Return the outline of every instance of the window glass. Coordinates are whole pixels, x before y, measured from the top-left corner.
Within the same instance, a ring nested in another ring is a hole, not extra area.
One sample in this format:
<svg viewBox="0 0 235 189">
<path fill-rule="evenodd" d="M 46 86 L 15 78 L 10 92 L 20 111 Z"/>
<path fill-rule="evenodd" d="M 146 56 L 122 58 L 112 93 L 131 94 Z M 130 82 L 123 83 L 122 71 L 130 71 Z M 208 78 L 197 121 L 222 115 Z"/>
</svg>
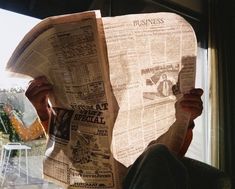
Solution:
<svg viewBox="0 0 235 189">
<path fill-rule="evenodd" d="M 36 136 L 37 139 L 30 141 L 24 138 L 22 139 L 15 127 L 19 126 L 23 129 L 32 125 L 37 117 L 35 110 L 24 94 L 26 88 L 30 79 L 31 78 L 22 78 L 14 76 L 15 77 L 10 76 L 5 70 L 5 66 L 12 53 L 20 41 L 29 30 L 41 20 L 34 18 L 22 15 L 1 9 L 0 10 L 0 21 L 1 25 L 0 36 L 0 90 L 0 142 L 1 148 L 8 143 L 16 143 L 20 145 L 25 145 L 31 149 L 27 150 L 27 157 L 24 149 L 22 151 L 20 163 L 21 167 L 19 172 L 18 162 L 20 154 L 20 150 L 15 150 L 11 152 L 8 164 L 7 164 L 8 155 L 4 157 L 2 153 L 1 154 L 2 160 L 6 160 L 2 169 L 0 183 L 0 188 L 14 188 L 18 189 L 21 188 L 30 189 L 35 187 L 40 188 L 59 188 L 59 187 L 51 183 L 45 181 L 42 177 L 42 164 L 46 140 L 45 136 Z M 5 112 L 12 111 L 14 117 L 12 118 Z M 28 167 L 26 163 L 26 156 L 28 161 Z M 13 147 L 17 149 L 18 145 Z M 24 130 L 21 131 L 24 135 Z"/>
<path fill-rule="evenodd" d="M 12 78 L 6 73 L 4 71 L 5 66 L 11 54 L 24 35 L 36 24 L 41 21 L 38 19 L 21 15 L 0 9 L 0 18 L 1 22 L 0 39 L 1 42 L 0 47 L 0 92 L 1 134 L 0 134 L 2 146 L 3 145 L 9 142 L 19 142 L 31 147 L 28 153 L 29 170 L 28 173 L 28 186 L 36 185 L 40 188 L 61 188 L 42 179 L 42 163 L 46 139 L 43 135 L 36 140 L 29 142 L 22 141 L 13 128 L 10 121 L 4 113 L 5 104 L 13 106 L 11 108 L 15 110 L 16 119 L 17 118 L 23 122 L 21 123 L 27 127 L 31 125 L 36 118 L 36 113 L 29 101 L 25 98 L 24 93 L 25 90 L 30 78 L 25 79 L 19 78 Z M 194 139 L 186 155 L 193 158 L 201 161 L 210 163 L 210 158 L 209 154 L 210 150 L 209 138 L 207 121 L 208 113 L 208 107 L 204 106 L 204 110 L 202 116 L 196 120 L 196 126 L 194 130 Z M 205 40 L 205 36 L 200 32 L 202 25 L 199 19 L 185 18 L 191 23 L 195 30 L 198 40 L 197 76 L 196 86 L 204 89 L 203 101 L 207 102 L 209 98 L 209 87 L 207 61 L 207 50 L 200 44 L 204 44 Z M 20 176 L 18 175 L 17 166 L 17 159 L 20 153 L 16 151 L 12 155 L 9 165 L 9 168 L 4 181 L 2 184 L 6 186 L 13 186 L 16 188 L 21 186 L 27 182 L 27 172 L 25 169 L 24 157 L 21 161 L 22 163 L 22 172 Z M 156 8 L 152 6 L 148 7 L 141 12 L 167 11 L 166 7 L 162 8 L 157 5 Z"/>
</svg>

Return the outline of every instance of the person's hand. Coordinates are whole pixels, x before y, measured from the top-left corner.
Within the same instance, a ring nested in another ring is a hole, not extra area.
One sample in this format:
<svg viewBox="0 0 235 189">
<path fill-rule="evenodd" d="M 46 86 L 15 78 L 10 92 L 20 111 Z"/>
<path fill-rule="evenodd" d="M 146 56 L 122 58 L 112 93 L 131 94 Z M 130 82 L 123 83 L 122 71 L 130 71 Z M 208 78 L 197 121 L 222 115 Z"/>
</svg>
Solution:
<svg viewBox="0 0 235 189">
<path fill-rule="evenodd" d="M 50 108 L 48 105 L 48 97 L 51 92 L 52 92 L 52 86 L 44 76 L 40 76 L 29 82 L 29 85 L 25 93 L 26 96 L 33 105 L 35 108 L 41 121 L 46 121 L 49 119 L 50 115 Z"/>
<path fill-rule="evenodd" d="M 177 101 L 175 105 L 176 111 L 176 119 L 181 119 L 182 113 L 184 113 L 186 112 L 190 114 L 190 124 L 194 122 L 192 121 L 197 118 L 197 117 L 201 115 L 203 108 L 203 103 L 201 99 L 202 93 L 203 95 L 203 90 L 198 88 L 197 88 L 190 90 L 191 91 L 187 94 L 184 94 L 182 98 Z"/>
</svg>

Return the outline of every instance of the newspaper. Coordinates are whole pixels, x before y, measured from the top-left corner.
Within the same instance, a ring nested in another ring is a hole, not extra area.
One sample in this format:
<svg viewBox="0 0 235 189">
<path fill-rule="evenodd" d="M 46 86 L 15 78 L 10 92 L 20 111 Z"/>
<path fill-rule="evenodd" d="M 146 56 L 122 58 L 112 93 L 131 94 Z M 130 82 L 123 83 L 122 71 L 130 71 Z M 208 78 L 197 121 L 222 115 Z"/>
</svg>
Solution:
<svg viewBox="0 0 235 189">
<path fill-rule="evenodd" d="M 196 39 L 192 27 L 181 17 L 172 13 L 155 13 L 151 14 L 141 14 L 115 17 L 113 18 L 103 18 L 104 28 L 107 46 L 111 84 L 120 109 L 115 124 L 113 135 L 113 146 L 115 158 L 125 165 L 128 166 L 135 160 L 151 141 L 157 138 L 168 130 L 174 121 L 175 117 L 175 110 L 174 106 L 176 97 L 173 93 L 187 93 L 195 84 L 196 58 Z M 175 130 L 173 134 L 181 133 L 181 136 L 172 137 L 169 139 L 172 145 L 180 144 L 174 140 L 179 140 L 183 141 L 185 131 L 185 127 L 176 127 L 177 131 Z M 180 125 L 187 125 L 188 119 L 188 115 L 184 114 L 185 118 Z M 173 86 L 175 91 L 171 91 Z"/>
<path fill-rule="evenodd" d="M 50 83 L 54 86 L 54 94 L 49 97 L 54 111 L 51 117 L 49 129 L 49 136 L 43 164 L 44 177 L 66 188 L 77 188 L 81 189 L 94 188 L 120 189 L 122 180 L 129 165 L 133 163 L 151 141 L 155 140 L 170 128 L 175 129 L 167 139 L 167 145 L 175 144 L 177 140 L 182 140 L 185 135 L 189 115 L 185 115 L 181 122 L 175 125 L 175 110 L 174 105 L 177 97 L 193 88 L 195 83 L 196 59 L 196 51 L 197 47 L 195 34 L 191 26 L 181 17 L 172 13 L 155 13 L 130 15 L 102 18 L 99 11 L 91 11 L 80 13 L 51 17 L 44 20 L 34 27 L 23 39 L 17 47 L 7 65 L 9 71 L 34 77 L 45 75 Z"/>
</svg>

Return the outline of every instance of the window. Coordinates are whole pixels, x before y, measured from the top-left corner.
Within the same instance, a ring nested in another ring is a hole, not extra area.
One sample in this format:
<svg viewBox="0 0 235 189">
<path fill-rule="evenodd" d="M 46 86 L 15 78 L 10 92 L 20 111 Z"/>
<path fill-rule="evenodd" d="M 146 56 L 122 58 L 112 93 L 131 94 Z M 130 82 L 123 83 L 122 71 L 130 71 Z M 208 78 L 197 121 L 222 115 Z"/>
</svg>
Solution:
<svg viewBox="0 0 235 189">
<path fill-rule="evenodd" d="M 203 24 L 204 21 L 200 14 L 195 13 L 193 10 L 184 9 L 176 4 L 170 3 L 159 3 L 156 1 L 152 1 L 151 5 L 146 5 L 145 9 L 141 12 L 166 11 L 175 12 L 181 15 L 191 23 L 195 30 L 198 38 L 197 80 L 196 87 L 200 87 L 204 89 L 203 101 L 207 102 L 209 98 L 209 86 L 207 60 L 206 33 L 206 29 Z M 1 40 L 0 53 L 5 52 L 1 56 L 1 62 L 0 66 L 1 72 L 3 72 L 4 66 L 17 44 L 21 39 L 34 25 L 41 20 L 33 18 L 2 10 L 0 10 L 0 19 L 5 20 L 5 26 L 2 26 L 0 33 Z M 204 104 L 204 111 L 202 116 L 196 120 L 196 126 L 194 130 L 194 140 L 187 154 L 190 157 L 205 162 L 210 163 L 210 141 L 208 119 L 209 107 Z M 48 188 L 59 188 L 53 184 L 49 183 L 41 179 L 42 167 L 42 163 L 43 147 L 45 143 L 45 138 L 41 137 L 36 143 L 25 143 L 31 146 L 31 151 L 28 157 L 30 166 L 29 167 L 29 185 L 51 186 Z M 21 96 L 25 88 L 29 80 L 30 79 L 21 79 L 13 80 L 6 75 L 8 74 L 0 74 L 0 88 L 3 89 L 9 90 L 9 92 L 15 92 L 10 90 L 12 88 L 20 91 Z M 13 183 L 16 187 L 19 183 L 25 182 L 25 177 L 26 171 L 23 177 L 17 177 L 13 174 L 7 178 L 5 184 Z M 6 98 L 6 102 L 13 101 L 15 96 L 13 94 L 11 99 Z M 11 164 L 13 169 L 17 168 L 14 161 Z M 11 181 L 7 183 L 7 179 L 11 179 L 13 177 Z M 26 99 L 24 105 L 28 103 Z M 26 108 L 28 112 L 30 108 Z M 19 154 L 15 154 L 16 158 Z M 2 134 L 2 141 L 4 136 Z M 37 146 L 35 149 L 33 145 Z M 18 110 L 22 110 L 19 107 Z"/>
<path fill-rule="evenodd" d="M 25 188 L 32 188 L 32 185 L 36 185 L 42 188 L 46 187 L 53 188 L 59 188 L 56 185 L 49 183 L 42 179 L 42 163 L 46 141 L 46 138 L 42 136 L 36 140 L 28 142 L 20 140 L 13 125 L 14 124 L 22 124 L 26 127 L 30 125 L 36 117 L 36 113 L 30 103 L 26 98 L 24 94 L 25 89 L 29 82 L 30 78 L 9 77 L 11 76 L 3 70 L 5 70 L 5 66 L 12 53 L 17 45 L 26 33 L 36 24 L 41 20 L 26 16 L 0 9 L 0 20 L 5 22 L 1 22 L 0 39 L 1 42 L 0 47 L 0 115 L 0 140 L 1 148 L 8 143 L 18 142 L 21 146 L 25 144 L 31 148 L 28 152 L 28 172 L 27 174 L 25 152 L 22 150 L 22 157 L 20 162 L 21 168 L 20 177 L 18 170 L 18 158 L 20 154 L 19 151 L 15 151 L 11 152 L 11 157 L 9 163 L 2 167 L 3 170 L 0 179 L 0 188 L 7 186 L 8 187 L 20 188 L 23 183 Z M 14 111 L 15 118 L 19 118 L 19 122 L 13 122 L 2 108 L 7 108 L 5 107 L 10 106 Z M 3 174 L 6 169 L 6 175 Z"/>
</svg>

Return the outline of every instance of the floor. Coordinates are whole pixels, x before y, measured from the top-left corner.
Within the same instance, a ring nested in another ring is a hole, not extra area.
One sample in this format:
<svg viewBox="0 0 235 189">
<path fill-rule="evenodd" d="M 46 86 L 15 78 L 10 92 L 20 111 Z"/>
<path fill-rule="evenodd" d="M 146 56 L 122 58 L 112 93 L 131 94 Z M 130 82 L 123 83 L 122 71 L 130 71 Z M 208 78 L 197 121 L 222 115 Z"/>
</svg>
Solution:
<svg viewBox="0 0 235 189">
<path fill-rule="evenodd" d="M 22 167 L 20 176 L 19 177 L 18 166 L 18 159 L 16 158 L 11 158 L 10 163 L 7 170 L 5 179 L 1 187 L 1 184 L 3 180 L 3 176 L 0 177 L 0 188 L 3 189 L 62 189 L 62 188 L 52 183 L 43 180 L 42 175 L 42 164 L 43 156 L 29 156 L 28 159 L 29 170 L 28 179 L 28 185 L 27 183 L 25 166 L 25 162 L 23 158 L 22 157 L 21 165 Z"/>
</svg>

